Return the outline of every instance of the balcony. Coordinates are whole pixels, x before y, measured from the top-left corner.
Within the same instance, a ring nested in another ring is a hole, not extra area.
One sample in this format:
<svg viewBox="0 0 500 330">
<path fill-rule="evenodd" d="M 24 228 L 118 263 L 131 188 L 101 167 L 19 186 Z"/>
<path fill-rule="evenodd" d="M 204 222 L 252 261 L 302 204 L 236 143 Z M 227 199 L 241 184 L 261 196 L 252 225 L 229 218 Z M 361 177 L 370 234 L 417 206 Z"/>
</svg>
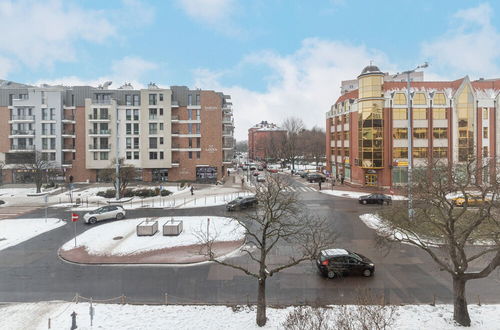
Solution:
<svg viewBox="0 0 500 330">
<path fill-rule="evenodd" d="M 93 99 L 92 102 L 92 104 L 101 105 L 108 105 L 112 104 L 112 100 L 110 99 Z"/>
<path fill-rule="evenodd" d="M 62 166 L 65 167 L 70 167 L 72 166 L 72 162 L 74 161 L 71 160 L 63 160 L 62 162 Z"/>
<path fill-rule="evenodd" d="M 8 137 L 32 137 L 35 135 L 35 131 L 33 130 L 12 130 L 11 135 Z"/>
<path fill-rule="evenodd" d="M 104 130 L 99 130 L 89 129 L 89 135 L 111 135 L 111 131 L 110 129 Z"/>
<path fill-rule="evenodd" d="M 225 136 L 233 136 L 233 130 L 223 130 L 222 135 Z"/>
<path fill-rule="evenodd" d="M 172 163 L 171 163 L 173 167 L 179 167 L 180 163 L 180 160 L 178 159 L 172 160 Z"/>
<path fill-rule="evenodd" d="M 103 114 L 99 115 L 89 114 L 89 116 L 88 117 L 90 121 L 109 121 L 111 120 L 111 116 L 108 114 Z"/>
<path fill-rule="evenodd" d="M 222 148 L 225 149 L 232 149 L 234 148 L 234 144 L 232 142 L 230 143 L 224 142 Z"/>
<path fill-rule="evenodd" d="M 65 137 L 75 137 L 75 131 L 72 129 L 64 129 L 62 132 L 62 136 Z"/>
<path fill-rule="evenodd" d="M 9 122 L 21 121 L 26 122 L 26 121 L 31 122 L 35 120 L 35 116 L 31 115 L 12 115 L 10 120 Z"/>
<path fill-rule="evenodd" d="M 62 151 L 65 152 L 76 152 L 76 149 L 75 145 L 69 144 L 64 144 L 62 147 Z"/>
<path fill-rule="evenodd" d="M 179 107 L 179 105 L 178 101 L 171 101 L 171 106 L 174 107 Z"/>
<path fill-rule="evenodd" d="M 89 151 L 102 150 L 109 150 L 111 149 L 111 145 L 110 144 L 106 145 L 99 145 L 89 144 L 88 147 Z"/>
<path fill-rule="evenodd" d="M 223 116 L 222 121 L 223 124 L 233 124 L 234 121 L 233 120 L 232 116 Z"/>
<path fill-rule="evenodd" d="M 42 119 L 40 120 L 45 121 L 50 121 L 55 122 L 56 120 L 55 116 L 50 117 L 48 116 L 42 116 Z"/>
<path fill-rule="evenodd" d="M 24 152 L 29 151 L 33 151 L 35 150 L 35 146 L 33 145 L 16 145 L 12 144 L 10 148 L 10 151 L 19 151 Z"/>
<path fill-rule="evenodd" d="M 171 117 L 171 121 L 174 122 L 178 122 L 179 120 L 179 116 L 177 115 L 172 115 Z"/>
<path fill-rule="evenodd" d="M 44 136 L 54 136 L 56 135 L 56 131 L 54 130 L 42 130 L 42 131 L 41 135 Z"/>
<path fill-rule="evenodd" d="M 71 114 L 67 114 L 63 116 L 62 121 L 64 123 L 76 123 L 75 118 L 75 116 Z"/>
</svg>

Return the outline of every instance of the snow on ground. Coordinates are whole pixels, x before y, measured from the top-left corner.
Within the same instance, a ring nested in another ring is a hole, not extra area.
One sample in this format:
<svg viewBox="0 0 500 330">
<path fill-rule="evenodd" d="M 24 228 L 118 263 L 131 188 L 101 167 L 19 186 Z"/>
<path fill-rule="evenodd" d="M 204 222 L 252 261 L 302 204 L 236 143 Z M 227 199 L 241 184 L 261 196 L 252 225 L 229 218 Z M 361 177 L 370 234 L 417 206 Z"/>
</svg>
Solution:
<svg viewBox="0 0 500 330">
<path fill-rule="evenodd" d="M 87 250 L 89 254 L 98 255 L 122 255 L 135 254 L 155 250 L 177 246 L 184 246 L 198 244 L 199 240 L 197 234 L 201 232 L 206 232 L 207 224 L 207 217 L 174 217 L 174 220 L 183 220 L 183 230 L 181 234 L 177 236 L 163 236 L 162 232 L 163 224 L 171 220 L 170 216 L 154 219 L 158 221 L 158 232 L 153 236 L 142 236 L 140 237 L 136 235 L 136 226 L 147 218 L 116 221 L 92 228 L 77 236 L 77 247 L 83 246 Z M 221 217 L 210 217 L 210 237 L 214 238 L 218 241 L 236 241 L 244 238 L 245 232 L 243 228 L 236 221 L 229 218 Z M 74 248 L 74 240 L 70 240 L 62 246 L 62 250 L 70 250 Z M 112 239 L 121 235 L 123 238 L 119 240 Z"/>
<path fill-rule="evenodd" d="M 49 317 L 51 321 L 51 329 L 69 329 L 71 325 L 71 312 L 77 312 L 77 328 L 82 330 L 99 329 L 179 329 L 239 329 L 243 330 L 272 329 L 281 329 L 288 313 L 292 311 L 292 307 L 282 309 L 268 308 L 267 313 L 268 321 L 264 327 L 258 327 L 255 322 L 256 308 L 242 307 L 235 312 L 231 307 L 207 305 L 190 306 L 170 305 L 165 306 L 104 304 L 94 303 L 93 327 L 90 326 L 90 304 L 86 302 L 75 303 L 61 302 L 41 302 L 37 303 L 23 303 L 0 305 L 0 328 L 12 330 L 37 329 L 47 329 Z M 405 330 L 431 329 L 450 330 L 464 329 L 452 321 L 453 305 L 407 305 L 396 307 L 396 318 L 392 329 Z M 497 329 L 500 322 L 500 305 L 469 305 L 469 311 L 472 322 L 470 330 L 490 330 Z M 329 311 L 333 314 L 338 309 L 335 305 Z"/>
<path fill-rule="evenodd" d="M 339 197 L 355 198 L 356 199 L 362 196 L 365 196 L 371 194 L 367 192 L 346 191 L 344 190 L 332 190 L 324 189 L 320 191 L 322 193 Z M 397 195 L 388 195 L 391 196 L 392 200 L 406 200 L 407 198 L 408 197 Z"/>
<path fill-rule="evenodd" d="M 34 218 L 32 219 L 6 219 L 0 220 L 0 250 L 16 245 L 39 235 L 43 233 L 64 225 L 67 223 L 55 218 L 48 218 L 46 222 L 44 218 Z"/>
</svg>

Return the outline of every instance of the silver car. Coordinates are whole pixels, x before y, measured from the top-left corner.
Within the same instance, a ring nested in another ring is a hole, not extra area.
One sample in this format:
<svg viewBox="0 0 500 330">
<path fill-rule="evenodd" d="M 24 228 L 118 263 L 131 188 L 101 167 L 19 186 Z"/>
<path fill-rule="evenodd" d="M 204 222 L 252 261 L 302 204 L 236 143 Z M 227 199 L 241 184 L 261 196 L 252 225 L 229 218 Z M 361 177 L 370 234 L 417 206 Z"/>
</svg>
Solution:
<svg viewBox="0 0 500 330">
<path fill-rule="evenodd" d="M 108 206 L 105 206 L 89 212 L 84 215 L 84 219 L 85 223 L 89 224 L 93 224 L 97 222 L 102 220 L 113 219 L 120 220 L 125 217 L 126 213 L 123 207 L 119 205 L 112 205 Z"/>
</svg>

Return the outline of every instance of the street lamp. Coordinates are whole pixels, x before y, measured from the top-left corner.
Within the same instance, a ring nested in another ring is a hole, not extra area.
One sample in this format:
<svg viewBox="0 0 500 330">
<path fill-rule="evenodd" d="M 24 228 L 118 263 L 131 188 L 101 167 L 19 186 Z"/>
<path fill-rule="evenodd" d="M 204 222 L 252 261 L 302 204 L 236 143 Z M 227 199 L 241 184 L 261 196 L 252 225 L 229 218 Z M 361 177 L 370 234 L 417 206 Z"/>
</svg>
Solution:
<svg viewBox="0 0 500 330">
<path fill-rule="evenodd" d="M 424 62 L 423 64 L 416 67 L 415 69 L 403 72 L 403 74 L 407 74 L 407 94 L 408 116 L 408 126 L 407 130 L 408 146 L 408 217 L 411 222 L 414 214 L 413 206 L 412 183 L 412 136 L 412 109 L 410 87 L 410 79 L 411 73 L 415 72 L 418 69 L 428 68 L 428 62 Z"/>
</svg>

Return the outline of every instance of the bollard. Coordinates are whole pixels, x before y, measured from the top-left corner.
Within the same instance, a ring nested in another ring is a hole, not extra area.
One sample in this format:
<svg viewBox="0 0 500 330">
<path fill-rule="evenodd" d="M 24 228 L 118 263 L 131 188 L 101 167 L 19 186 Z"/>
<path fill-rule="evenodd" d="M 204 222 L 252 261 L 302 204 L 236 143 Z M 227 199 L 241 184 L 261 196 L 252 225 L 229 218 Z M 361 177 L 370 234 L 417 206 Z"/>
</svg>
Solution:
<svg viewBox="0 0 500 330">
<path fill-rule="evenodd" d="M 141 209 L 143 206 L 143 199 L 141 199 Z"/>
<path fill-rule="evenodd" d="M 477 296 L 478 300 L 478 306 L 481 306 L 480 296 L 479 295 Z"/>
<path fill-rule="evenodd" d="M 436 302 L 436 296 L 434 293 L 433 298 L 433 303 L 432 301 L 431 306 L 435 306 Z"/>
<path fill-rule="evenodd" d="M 79 293 L 76 293 L 76 303 L 80 302 L 79 301 Z"/>
<path fill-rule="evenodd" d="M 168 295 L 169 294 L 165 293 L 165 303 L 167 306 L 168 302 Z"/>
<path fill-rule="evenodd" d="M 214 195 L 214 203 L 216 203 L 216 195 Z"/>
<path fill-rule="evenodd" d="M 205 206 L 206 204 L 206 195 L 205 197 Z"/>
<path fill-rule="evenodd" d="M 48 329 L 51 329 L 51 320 L 52 319 L 48 318 Z"/>
<path fill-rule="evenodd" d="M 196 205 L 196 198 L 194 198 L 194 205 Z"/>
</svg>

